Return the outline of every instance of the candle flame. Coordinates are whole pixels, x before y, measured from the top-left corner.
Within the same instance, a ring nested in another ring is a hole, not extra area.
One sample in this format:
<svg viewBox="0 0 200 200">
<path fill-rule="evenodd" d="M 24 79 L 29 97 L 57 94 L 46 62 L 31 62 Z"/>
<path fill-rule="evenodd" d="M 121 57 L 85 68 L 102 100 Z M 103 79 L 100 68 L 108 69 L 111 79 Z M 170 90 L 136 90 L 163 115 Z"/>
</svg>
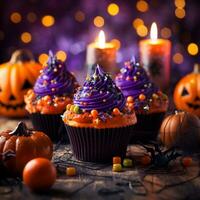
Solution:
<svg viewBox="0 0 200 200">
<path fill-rule="evenodd" d="M 104 48 L 105 46 L 105 34 L 103 30 L 102 29 L 99 33 L 98 40 L 97 41 L 98 45 L 100 48 Z"/>
<path fill-rule="evenodd" d="M 151 26 L 150 32 L 150 36 L 151 40 L 156 41 L 158 37 L 158 33 L 157 26 L 155 22 L 153 22 Z"/>
</svg>

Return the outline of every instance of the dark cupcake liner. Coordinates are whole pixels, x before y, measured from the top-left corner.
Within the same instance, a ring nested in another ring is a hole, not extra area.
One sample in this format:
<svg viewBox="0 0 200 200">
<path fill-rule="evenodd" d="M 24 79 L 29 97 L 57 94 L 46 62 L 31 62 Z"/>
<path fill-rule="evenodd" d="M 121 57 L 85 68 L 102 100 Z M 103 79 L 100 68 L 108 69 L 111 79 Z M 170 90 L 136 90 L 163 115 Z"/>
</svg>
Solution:
<svg viewBox="0 0 200 200">
<path fill-rule="evenodd" d="M 108 128 L 102 129 L 88 128 L 84 128 L 72 127 L 67 125 L 65 126 L 67 131 L 74 156 L 79 160 L 85 161 L 88 162 L 95 162 L 102 163 L 111 162 L 113 156 L 119 156 L 124 157 L 126 153 L 126 151 L 130 138 L 130 134 L 131 126 L 119 128 Z"/>
<path fill-rule="evenodd" d="M 161 113 L 143 114 L 136 114 L 137 118 L 137 123 L 133 126 L 132 130 L 130 143 L 138 143 L 136 142 L 148 143 L 148 142 L 156 140 L 158 135 L 159 130 L 162 122 L 165 115 L 165 112 L 161 112 Z"/>
<path fill-rule="evenodd" d="M 64 123 L 62 120 L 61 115 L 57 114 L 57 115 L 44 114 L 36 113 L 32 113 L 34 114 L 30 114 L 29 116 L 32 122 L 33 126 L 35 130 L 41 131 L 48 135 L 51 138 L 52 142 L 56 143 L 60 142 L 61 143 L 69 143 L 69 141 L 67 133 L 65 128 Z"/>
</svg>

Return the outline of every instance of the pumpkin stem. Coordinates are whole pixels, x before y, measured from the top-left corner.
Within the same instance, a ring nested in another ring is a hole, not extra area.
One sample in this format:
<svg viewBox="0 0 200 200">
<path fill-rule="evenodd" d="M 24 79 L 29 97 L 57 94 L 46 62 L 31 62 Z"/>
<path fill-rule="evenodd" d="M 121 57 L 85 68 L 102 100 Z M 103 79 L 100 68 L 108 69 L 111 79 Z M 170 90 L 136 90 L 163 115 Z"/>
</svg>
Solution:
<svg viewBox="0 0 200 200">
<path fill-rule="evenodd" d="M 8 134 L 19 136 L 29 136 L 30 134 L 29 130 L 27 128 L 26 124 L 23 122 L 19 122 L 16 128 L 11 132 Z"/>
<path fill-rule="evenodd" d="M 194 68 L 193 73 L 198 73 L 196 74 L 200 73 L 200 65 L 196 63 L 195 65 L 194 63 Z"/>
<path fill-rule="evenodd" d="M 14 64 L 15 63 L 19 62 L 32 61 L 30 60 L 34 61 L 34 58 L 32 53 L 31 52 L 31 51 L 23 49 L 19 50 L 17 50 L 13 53 L 11 57 L 10 62 Z"/>
</svg>

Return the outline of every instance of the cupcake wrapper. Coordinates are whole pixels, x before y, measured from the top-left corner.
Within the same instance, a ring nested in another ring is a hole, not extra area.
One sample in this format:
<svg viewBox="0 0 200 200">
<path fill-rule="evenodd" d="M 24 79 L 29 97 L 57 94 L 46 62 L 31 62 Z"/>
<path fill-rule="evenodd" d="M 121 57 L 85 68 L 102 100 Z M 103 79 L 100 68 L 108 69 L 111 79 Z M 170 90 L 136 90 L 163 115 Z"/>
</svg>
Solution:
<svg viewBox="0 0 200 200">
<path fill-rule="evenodd" d="M 79 160 L 90 162 L 98 162 L 100 163 L 111 162 L 113 156 L 125 156 L 128 143 L 129 143 L 130 137 L 130 131 L 131 127 L 129 125 L 128 127 L 116 128 L 99 129 L 91 128 L 83 128 L 73 127 L 66 125 L 66 128 L 72 148 L 73 153 L 75 157 Z"/>
<path fill-rule="evenodd" d="M 131 139 L 130 141 L 131 143 L 135 143 L 139 142 L 146 143 L 150 141 L 158 139 L 157 138 L 158 132 L 161 125 L 163 119 L 165 115 L 165 112 L 161 112 L 163 113 L 157 113 L 149 114 L 143 115 L 145 114 L 136 114 L 137 118 L 137 123 L 132 129 Z"/>
<path fill-rule="evenodd" d="M 34 114 L 30 114 L 29 116 L 32 122 L 33 126 L 35 130 L 41 131 L 48 135 L 54 143 L 60 142 L 61 143 L 69 143 L 69 141 L 67 133 L 63 122 L 60 115 L 59 114 L 55 115 L 42 114 L 36 113 L 32 113 Z"/>
</svg>

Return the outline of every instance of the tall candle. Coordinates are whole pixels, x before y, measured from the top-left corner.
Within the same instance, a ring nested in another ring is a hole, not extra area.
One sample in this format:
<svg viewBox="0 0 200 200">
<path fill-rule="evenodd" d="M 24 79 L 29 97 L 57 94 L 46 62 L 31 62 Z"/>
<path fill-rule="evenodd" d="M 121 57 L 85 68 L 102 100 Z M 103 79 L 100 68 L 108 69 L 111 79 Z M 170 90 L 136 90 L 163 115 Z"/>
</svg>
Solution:
<svg viewBox="0 0 200 200">
<path fill-rule="evenodd" d="M 96 65 L 97 64 L 99 64 L 104 70 L 105 71 L 110 73 L 113 74 L 116 72 L 116 50 L 115 46 L 111 43 L 106 42 L 105 35 L 105 33 L 101 30 L 99 33 L 99 35 L 97 41 L 93 43 L 90 43 L 87 47 L 86 60 L 86 64 L 88 67 L 88 71 L 89 73 L 93 72 Z"/>
<path fill-rule="evenodd" d="M 171 43 L 169 40 L 163 39 L 158 39 L 158 35 L 157 26 L 155 22 L 154 22 L 151 27 L 150 34 L 150 39 L 141 40 L 139 43 L 140 59 L 141 62 L 148 72 L 152 80 L 156 85 L 160 87 L 160 89 L 166 92 L 167 92 L 169 88 L 170 76 L 170 61 L 171 47 Z"/>
</svg>

